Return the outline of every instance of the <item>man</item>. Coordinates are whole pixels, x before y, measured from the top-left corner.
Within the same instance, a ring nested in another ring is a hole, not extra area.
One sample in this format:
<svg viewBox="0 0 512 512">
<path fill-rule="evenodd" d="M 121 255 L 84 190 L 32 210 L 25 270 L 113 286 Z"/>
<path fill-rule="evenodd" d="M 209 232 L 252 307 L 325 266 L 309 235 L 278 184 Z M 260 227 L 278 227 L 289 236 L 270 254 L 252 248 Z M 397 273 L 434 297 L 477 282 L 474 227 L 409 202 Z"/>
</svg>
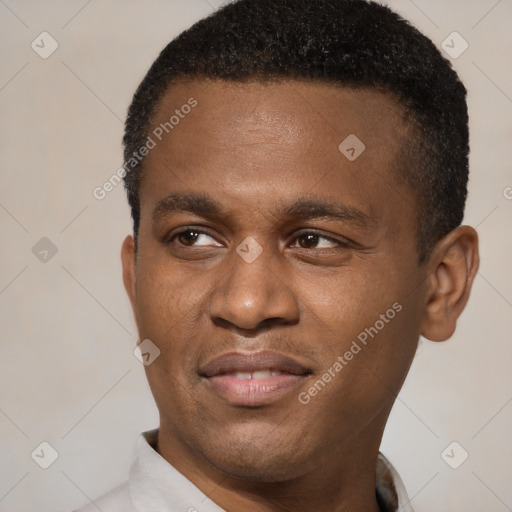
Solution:
<svg viewBox="0 0 512 512">
<path fill-rule="evenodd" d="M 127 117 L 125 137 L 125 181 L 135 229 L 122 246 L 124 283 L 134 310 L 147 376 L 160 413 L 160 428 L 141 436 L 128 482 L 84 509 L 107 512 L 192 511 L 340 511 L 363 512 L 413 510 L 399 476 L 378 450 L 387 418 L 411 364 L 420 334 L 433 341 L 448 340 L 466 303 L 478 265 L 477 232 L 462 225 L 468 170 L 468 128 L 464 86 L 433 44 L 387 7 L 362 0 L 241 0 L 228 5 L 186 31 L 164 49 L 137 90 Z"/>
</svg>

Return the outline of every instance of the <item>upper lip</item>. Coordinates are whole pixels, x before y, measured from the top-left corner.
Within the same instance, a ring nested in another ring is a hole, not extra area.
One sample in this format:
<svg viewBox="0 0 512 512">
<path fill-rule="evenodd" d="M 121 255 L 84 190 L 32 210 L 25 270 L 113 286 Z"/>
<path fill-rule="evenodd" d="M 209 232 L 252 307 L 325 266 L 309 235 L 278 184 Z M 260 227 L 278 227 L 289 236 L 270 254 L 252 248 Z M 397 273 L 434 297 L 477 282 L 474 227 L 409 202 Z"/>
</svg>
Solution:
<svg viewBox="0 0 512 512">
<path fill-rule="evenodd" d="M 226 373 L 247 372 L 252 372 L 260 370 L 271 370 L 284 372 L 296 375 L 303 375 L 311 373 L 311 370 L 307 368 L 292 357 L 277 352 L 267 351 L 249 352 L 232 352 L 217 356 L 201 367 L 199 372 L 201 376 L 210 377 Z"/>
</svg>

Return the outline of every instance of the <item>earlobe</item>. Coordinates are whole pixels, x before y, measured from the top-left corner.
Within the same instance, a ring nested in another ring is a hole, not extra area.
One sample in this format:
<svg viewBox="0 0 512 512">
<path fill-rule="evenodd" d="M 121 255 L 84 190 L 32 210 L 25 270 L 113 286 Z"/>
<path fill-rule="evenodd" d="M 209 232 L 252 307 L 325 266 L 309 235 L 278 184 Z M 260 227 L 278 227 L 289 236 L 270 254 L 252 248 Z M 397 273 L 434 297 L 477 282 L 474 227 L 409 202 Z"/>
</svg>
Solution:
<svg viewBox="0 0 512 512">
<path fill-rule="evenodd" d="M 135 245 L 133 237 L 129 234 L 125 239 L 122 245 L 121 252 L 123 279 L 124 286 L 131 303 L 133 309 L 135 314 L 136 286 L 135 250 Z"/>
<path fill-rule="evenodd" d="M 467 303 L 470 293 L 473 281 L 479 267 L 478 236 L 475 230 L 468 226 L 461 226 L 448 234 L 436 244 L 427 264 L 429 274 L 426 279 L 426 285 L 425 309 L 421 329 L 421 335 L 432 341 L 444 341 L 451 337 L 455 330 L 457 320 Z"/>
</svg>

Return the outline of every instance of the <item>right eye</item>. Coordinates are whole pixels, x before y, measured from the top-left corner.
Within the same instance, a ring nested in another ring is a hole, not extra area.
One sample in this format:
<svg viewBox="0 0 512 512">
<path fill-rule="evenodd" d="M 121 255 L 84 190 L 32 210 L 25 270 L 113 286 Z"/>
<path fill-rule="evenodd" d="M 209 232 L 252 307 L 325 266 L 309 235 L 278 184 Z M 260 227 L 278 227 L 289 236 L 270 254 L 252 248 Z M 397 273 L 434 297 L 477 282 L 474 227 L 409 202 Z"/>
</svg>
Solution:
<svg viewBox="0 0 512 512">
<path fill-rule="evenodd" d="M 168 240 L 167 244 L 174 243 L 188 247 L 199 246 L 211 246 L 213 245 L 218 247 L 223 246 L 214 240 L 215 239 L 210 235 L 204 231 L 198 229 L 192 228 L 186 228 L 176 233 Z M 208 242 L 208 239 L 212 240 L 215 242 L 213 244 Z"/>
</svg>

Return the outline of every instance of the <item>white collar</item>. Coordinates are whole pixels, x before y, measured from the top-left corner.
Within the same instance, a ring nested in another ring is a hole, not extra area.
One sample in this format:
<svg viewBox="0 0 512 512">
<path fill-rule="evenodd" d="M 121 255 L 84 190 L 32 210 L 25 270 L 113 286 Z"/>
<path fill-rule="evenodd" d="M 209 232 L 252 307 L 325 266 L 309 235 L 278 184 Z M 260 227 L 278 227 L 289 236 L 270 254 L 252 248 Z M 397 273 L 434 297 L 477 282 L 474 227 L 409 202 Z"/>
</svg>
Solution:
<svg viewBox="0 0 512 512">
<path fill-rule="evenodd" d="M 158 454 L 152 447 L 156 442 L 158 429 L 142 433 L 137 442 L 137 455 L 130 469 L 129 491 L 131 500 L 136 510 L 142 512 L 152 511 L 165 512 L 179 511 L 188 512 L 225 512 L 182 474 Z M 377 468 L 377 492 L 385 512 L 414 512 L 410 504 L 405 487 L 396 470 L 384 456 L 379 453 Z"/>
<path fill-rule="evenodd" d="M 213 502 L 197 487 L 155 451 L 151 445 L 155 445 L 158 429 L 141 434 L 137 443 L 137 455 L 130 469 L 129 488 L 132 502 L 136 510 L 142 512 L 172 512 L 176 511 L 191 512 L 226 512 Z"/>
</svg>

